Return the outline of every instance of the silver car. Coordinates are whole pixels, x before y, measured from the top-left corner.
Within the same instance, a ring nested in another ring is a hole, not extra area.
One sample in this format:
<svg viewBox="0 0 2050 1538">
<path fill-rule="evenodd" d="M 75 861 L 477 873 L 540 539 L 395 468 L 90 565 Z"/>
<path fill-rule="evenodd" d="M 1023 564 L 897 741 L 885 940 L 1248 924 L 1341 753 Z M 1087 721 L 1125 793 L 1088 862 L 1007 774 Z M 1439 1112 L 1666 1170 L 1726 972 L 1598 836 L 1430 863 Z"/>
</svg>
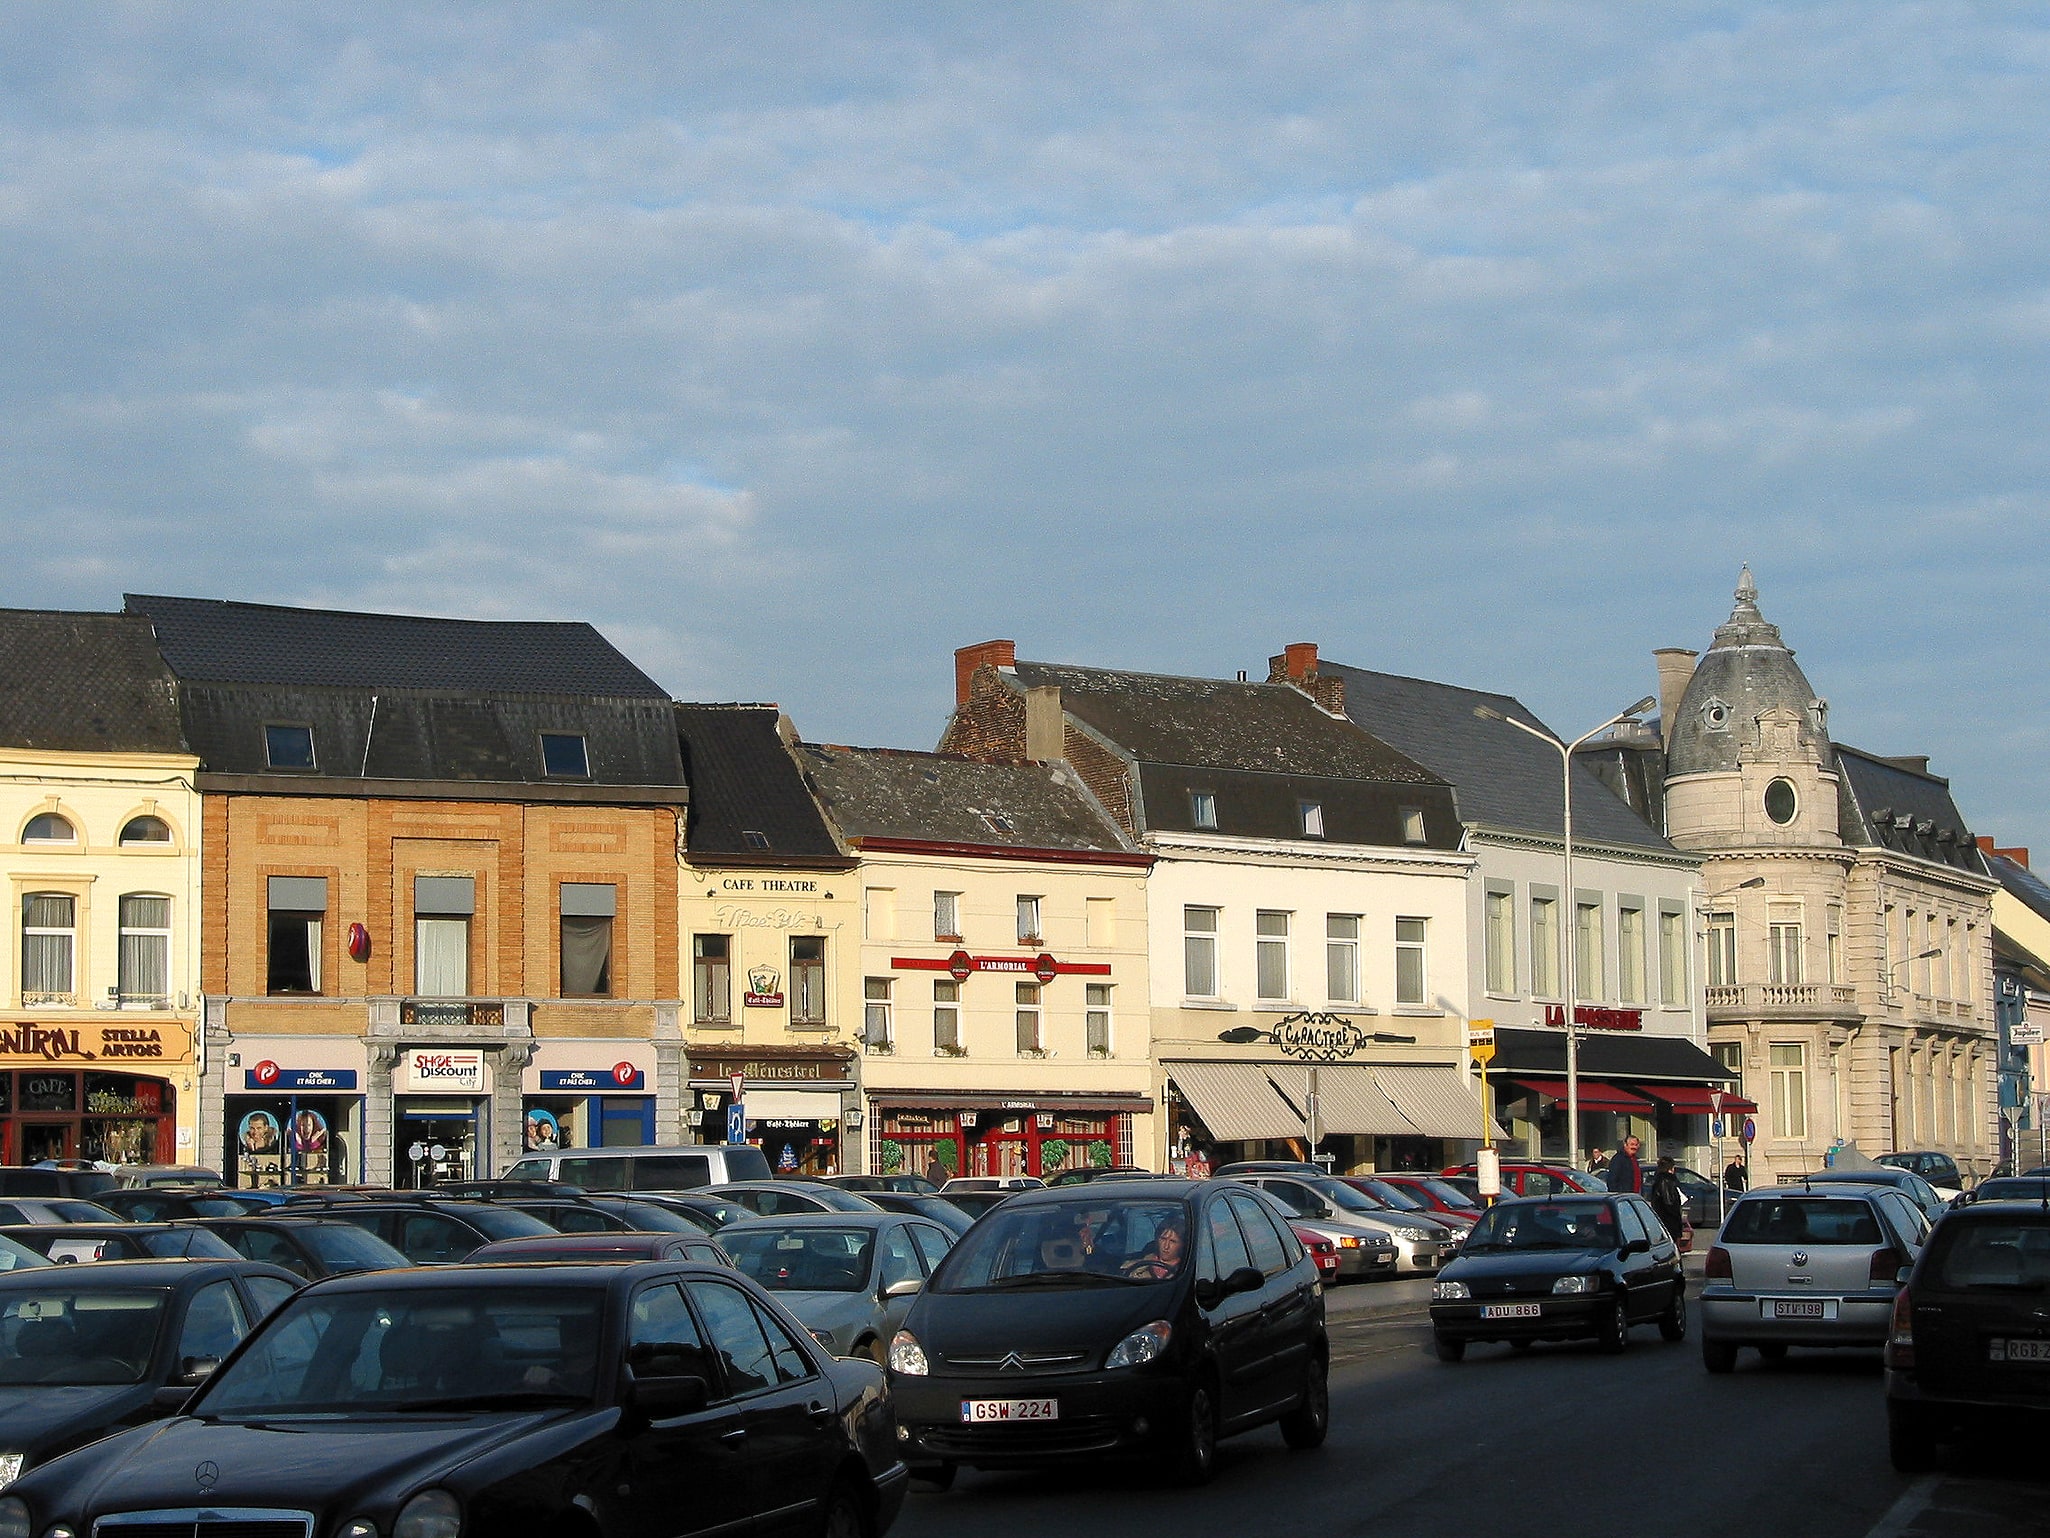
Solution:
<svg viewBox="0 0 2050 1538">
<path fill-rule="evenodd" d="M 873 1211 L 798 1214 L 740 1221 L 719 1230 L 718 1240 L 738 1269 L 774 1294 L 828 1351 L 843 1357 L 862 1356 L 886 1364 L 889 1343 L 929 1275 L 956 1239 L 942 1226 L 921 1218 Z"/>
<path fill-rule="evenodd" d="M 1455 1254 L 1460 1240 L 1449 1227 L 1418 1212 L 1397 1211 L 1341 1180 L 1329 1177 L 1261 1173 L 1233 1178 L 1262 1190 L 1280 1202 L 1292 1216 L 1315 1222 L 1334 1220 L 1383 1233 L 1396 1244 L 1396 1275 L 1433 1275 Z"/>
<path fill-rule="evenodd" d="M 1900 1273 L 1914 1261 L 1930 1229 L 1915 1204 L 1894 1187 L 1833 1181 L 1764 1189 L 1748 1193 L 1733 1206 L 1709 1255 L 1699 1298 L 1704 1366 L 1712 1373 L 1730 1372 L 1742 1347 L 1753 1347 L 1768 1361 L 1783 1358 L 1789 1347 L 1882 1346 L 1887 1339 Z"/>
</svg>

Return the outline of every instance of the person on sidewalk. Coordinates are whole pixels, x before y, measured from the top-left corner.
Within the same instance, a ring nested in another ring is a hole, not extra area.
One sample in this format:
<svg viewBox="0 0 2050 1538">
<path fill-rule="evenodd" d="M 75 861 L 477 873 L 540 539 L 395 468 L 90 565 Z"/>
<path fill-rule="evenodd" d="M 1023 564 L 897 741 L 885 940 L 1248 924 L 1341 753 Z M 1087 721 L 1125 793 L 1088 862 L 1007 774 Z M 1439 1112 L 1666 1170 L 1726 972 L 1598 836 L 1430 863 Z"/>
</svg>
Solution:
<svg viewBox="0 0 2050 1538">
<path fill-rule="evenodd" d="M 1640 1158 L 1642 1143 L 1636 1135 L 1625 1137 L 1622 1145 L 1611 1158 L 1607 1166 L 1605 1177 L 1608 1190 L 1618 1193 L 1639 1193 L 1643 1190 L 1644 1180 Z"/>
<path fill-rule="evenodd" d="M 1680 1243 L 1686 1222 L 1684 1193 L 1677 1179 L 1674 1160 L 1670 1157 L 1661 1156 L 1645 1189 L 1644 1194 L 1675 1243 Z"/>
<path fill-rule="evenodd" d="M 1748 1188 L 1748 1173 L 1741 1155 L 1733 1157 L 1724 1170 L 1722 1178 L 1725 1189 L 1733 1195 L 1741 1195 Z"/>
</svg>

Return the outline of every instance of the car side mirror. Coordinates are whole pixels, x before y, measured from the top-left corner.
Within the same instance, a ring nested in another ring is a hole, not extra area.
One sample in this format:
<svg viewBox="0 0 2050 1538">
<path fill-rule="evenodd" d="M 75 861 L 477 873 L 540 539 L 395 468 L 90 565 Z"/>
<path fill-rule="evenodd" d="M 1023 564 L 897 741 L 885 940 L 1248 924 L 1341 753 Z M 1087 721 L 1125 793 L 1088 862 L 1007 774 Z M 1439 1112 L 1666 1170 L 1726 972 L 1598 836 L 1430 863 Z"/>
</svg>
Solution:
<svg viewBox="0 0 2050 1538">
<path fill-rule="evenodd" d="M 660 1420 L 691 1414 L 703 1409 L 709 1402 L 709 1384 L 704 1378 L 693 1375 L 664 1375 L 633 1379 L 629 1398 L 632 1408 L 649 1420 Z"/>
<path fill-rule="evenodd" d="M 1652 1242 L 1648 1239 L 1630 1239 L 1625 1242 L 1621 1249 L 1621 1253 L 1626 1256 L 1636 1254 L 1650 1253 Z"/>
<path fill-rule="evenodd" d="M 158 1387 L 153 1393 L 150 1403 L 152 1411 L 159 1414 L 177 1414 L 196 1392 L 192 1385 L 172 1384 Z"/>
<path fill-rule="evenodd" d="M 220 1365 L 221 1358 L 208 1356 L 196 1356 L 182 1358 L 180 1369 L 180 1382 L 187 1385 L 197 1385 L 205 1381 Z"/>
<path fill-rule="evenodd" d="M 885 1299 L 909 1296 L 920 1292 L 924 1284 L 922 1280 L 917 1278 L 904 1278 L 886 1285 L 882 1294 Z"/>
</svg>

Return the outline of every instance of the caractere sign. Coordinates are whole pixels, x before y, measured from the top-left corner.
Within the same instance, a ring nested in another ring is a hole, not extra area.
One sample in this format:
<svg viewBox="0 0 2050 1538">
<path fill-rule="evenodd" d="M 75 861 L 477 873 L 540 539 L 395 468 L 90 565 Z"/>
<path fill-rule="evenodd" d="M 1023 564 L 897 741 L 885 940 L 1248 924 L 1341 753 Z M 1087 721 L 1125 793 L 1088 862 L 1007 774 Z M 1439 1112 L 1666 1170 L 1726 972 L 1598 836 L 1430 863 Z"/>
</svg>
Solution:
<svg viewBox="0 0 2050 1538">
<path fill-rule="evenodd" d="M 404 1054 L 402 1078 L 404 1090 L 415 1093 L 482 1093 L 484 1089 L 484 1055 L 480 1050 L 410 1049 Z"/>
</svg>

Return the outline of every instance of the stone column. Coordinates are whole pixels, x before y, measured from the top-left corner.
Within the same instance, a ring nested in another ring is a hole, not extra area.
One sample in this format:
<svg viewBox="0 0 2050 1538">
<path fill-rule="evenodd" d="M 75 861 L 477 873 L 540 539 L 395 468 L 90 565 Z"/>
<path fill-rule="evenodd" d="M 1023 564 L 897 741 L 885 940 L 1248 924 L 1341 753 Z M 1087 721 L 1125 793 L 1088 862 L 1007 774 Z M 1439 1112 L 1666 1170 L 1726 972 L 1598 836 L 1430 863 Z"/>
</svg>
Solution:
<svg viewBox="0 0 2050 1538">
<path fill-rule="evenodd" d="M 370 1185 L 390 1185 L 394 1177 L 395 1104 L 394 1099 L 394 1072 L 402 1051 L 398 1041 L 367 1041 L 366 1079 L 362 1134 L 364 1180 Z"/>
<path fill-rule="evenodd" d="M 672 1001 L 656 1003 L 653 1042 L 656 1064 L 654 1092 L 656 1100 L 655 1141 L 659 1146 L 695 1142 L 694 1130 L 683 1123 L 683 1113 L 691 1107 L 693 1097 L 688 1089 L 688 1059 L 680 1024 L 680 1003 Z"/>
<path fill-rule="evenodd" d="M 522 1087 L 523 1072 L 534 1057 L 535 1047 L 532 1037 L 507 1042 L 498 1053 L 493 1068 L 493 1091 L 490 1116 L 490 1177 L 501 1177 L 524 1154 L 524 1099 Z"/>
<path fill-rule="evenodd" d="M 195 1160 L 202 1166 L 229 1174 L 230 1151 L 226 1146 L 224 1112 L 228 1078 L 226 1063 L 234 1038 L 226 1022 L 226 997 L 202 996 L 198 1027 L 201 1037 L 200 1057 L 204 1067 L 198 1081 L 197 1130 Z"/>
</svg>

